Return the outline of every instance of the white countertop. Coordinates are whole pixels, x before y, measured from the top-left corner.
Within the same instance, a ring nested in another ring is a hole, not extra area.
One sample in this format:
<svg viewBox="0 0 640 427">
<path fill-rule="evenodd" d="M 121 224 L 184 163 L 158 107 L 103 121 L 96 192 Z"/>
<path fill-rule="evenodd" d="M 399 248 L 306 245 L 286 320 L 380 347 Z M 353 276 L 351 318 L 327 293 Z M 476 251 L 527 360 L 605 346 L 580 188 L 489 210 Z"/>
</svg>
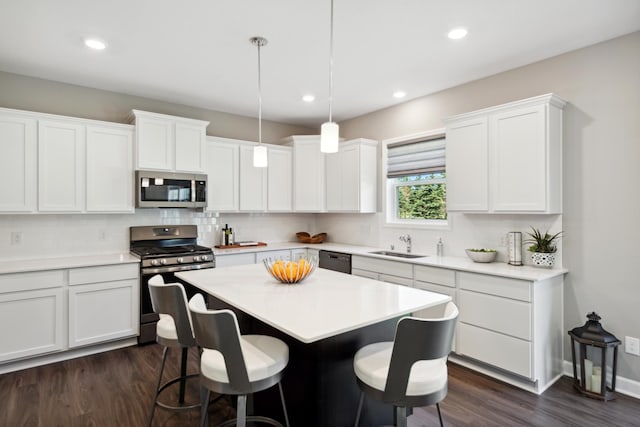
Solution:
<svg viewBox="0 0 640 427">
<path fill-rule="evenodd" d="M 39 258 L 15 260 L 0 262 L 0 274 L 18 273 L 34 271 L 50 270 L 87 267 L 105 265 L 109 265 L 131 263 L 140 263 L 139 258 L 127 253 L 113 253 L 111 254 L 90 255 L 82 256 L 61 257 L 53 258 Z"/>
<path fill-rule="evenodd" d="M 303 283 L 291 285 L 281 284 L 270 275 L 262 264 L 255 264 L 215 269 L 179 272 L 176 276 L 227 303 L 293 337 L 306 344 L 410 313 L 414 311 L 444 303 L 450 300 L 449 296 L 317 268 Z"/>
<path fill-rule="evenodd" d="M 214 249 L 215 256 L 221 256 L 241 253 L 271 251 L 286 249 L 307 248 L 319 250 L 326 250 L 346 253 L 350 254 L 413 264 L 451 269 L 455 270 L 479 273 L 532 281 L 546 280 L 567 273 L 568 269 L 560 268 L 551 269 L 529 266 L 513 266 L 504 262 L 476 263 L 466 257 L 453 257 L 449 256 L 441 257 L 425 254 L 425 258 L 415 258 L 409 259 L 368 253 L 381 250 L 381 248 L 336 243 L 306 244 L 294 242 L 279 242 L 277 243 L 270 243 L 266 246 L 254 247 L 247 247 L 235 249 Z"/>
</svg>

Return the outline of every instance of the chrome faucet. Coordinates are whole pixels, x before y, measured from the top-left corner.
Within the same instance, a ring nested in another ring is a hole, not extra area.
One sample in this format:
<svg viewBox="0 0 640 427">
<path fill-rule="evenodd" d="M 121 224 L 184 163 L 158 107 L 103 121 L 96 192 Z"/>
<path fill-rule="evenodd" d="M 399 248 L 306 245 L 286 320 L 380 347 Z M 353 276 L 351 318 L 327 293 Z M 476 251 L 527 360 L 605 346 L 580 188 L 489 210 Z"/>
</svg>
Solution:
<svg viewBox="0 0 640 427">
<path fill-rule="evenodd" d="M 406 249 L 407 253 L 411 253 L 411 237 L 408 233 L 406 236 L 401 236 L 400 235 L 399 240 L 406 243 Z"/>
</svg>

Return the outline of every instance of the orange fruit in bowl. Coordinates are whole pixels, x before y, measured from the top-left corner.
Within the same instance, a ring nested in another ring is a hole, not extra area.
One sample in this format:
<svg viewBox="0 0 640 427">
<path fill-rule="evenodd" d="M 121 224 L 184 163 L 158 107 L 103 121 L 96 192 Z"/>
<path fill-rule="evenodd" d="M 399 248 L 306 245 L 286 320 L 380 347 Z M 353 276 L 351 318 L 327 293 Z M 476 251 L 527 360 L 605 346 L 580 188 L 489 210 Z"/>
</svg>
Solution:
<svg viewBox="0 0 640 427">
<path fill-rule="evenodd" d="M 297 279 L 298 271 L 298 264 L 295 262 L 290 261 L 286 263 L 285 268 L 285 275 L 288 281 L 294 281 Z"/>
<path fill-rule="evenodd" d="M 302 258 L 298 261 L 298 270 L 303 272 L 301 274 L 304 276 L 308 274 L 311 268 L 311 265 L 306 259 Z"/>
</svg>

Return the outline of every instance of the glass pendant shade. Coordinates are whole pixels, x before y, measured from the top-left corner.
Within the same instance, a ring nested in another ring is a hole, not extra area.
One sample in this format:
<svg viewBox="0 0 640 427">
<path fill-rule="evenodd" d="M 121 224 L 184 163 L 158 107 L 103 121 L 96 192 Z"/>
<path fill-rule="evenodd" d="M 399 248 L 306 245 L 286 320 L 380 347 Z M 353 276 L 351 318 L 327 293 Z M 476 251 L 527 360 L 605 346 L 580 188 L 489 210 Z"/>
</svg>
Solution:
<svg viewBox="0 0 640 427">
<path fill-rule="evenodd" d="M 267 167 L 268 163 L 267 151 L 267 147 L 262 145 L 254 146 L 253 155 L 253 167 Z"/>
<path fill-rule="evenodd" d="M 334 153 L 338 152 L 339 132 L 339 126 L 334 122 L 324 122 L 321 127 L 321 138 L 320 151 L 323 153 Z"/>
</svg>

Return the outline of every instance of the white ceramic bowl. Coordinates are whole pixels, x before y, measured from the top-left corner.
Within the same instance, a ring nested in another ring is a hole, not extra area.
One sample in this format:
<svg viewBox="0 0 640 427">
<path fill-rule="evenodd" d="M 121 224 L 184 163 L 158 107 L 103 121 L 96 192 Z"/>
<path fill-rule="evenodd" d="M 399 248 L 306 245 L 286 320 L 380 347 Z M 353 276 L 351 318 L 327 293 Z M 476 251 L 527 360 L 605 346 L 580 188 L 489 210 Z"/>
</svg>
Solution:
<svg viewBox="0 0 640 427">
<path fill-rule="evenodd" d="M 494 261 L 497 255 L 497 251 L 489 249 L 486 249 L 482 251 L 469 249 L 465 249 L 467 256 L 475 262 L 482 263 L 489 263 Z"/>
</svg>

